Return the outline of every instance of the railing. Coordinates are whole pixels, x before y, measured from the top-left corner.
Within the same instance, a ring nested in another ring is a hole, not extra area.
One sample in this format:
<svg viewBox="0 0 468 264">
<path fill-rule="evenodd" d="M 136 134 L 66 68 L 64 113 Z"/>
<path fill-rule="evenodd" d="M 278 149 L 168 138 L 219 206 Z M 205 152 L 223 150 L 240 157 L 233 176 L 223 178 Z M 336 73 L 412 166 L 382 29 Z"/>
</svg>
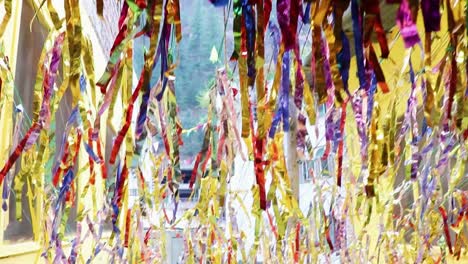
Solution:
<svg viewBox="0 0 468 264">
<path fill-rule="evenodd" d="M 299 170 L 300 179 L 300 183 L 305 183 L 311 181 L 313 177 L 317 178 L 330 177 L 335 177 L 335 162 L 334 155 L 330 155 L 324 160 L 322 160 L 322 157 L 317 158 L 312 160 L 300 161 Z"/>
</svg>

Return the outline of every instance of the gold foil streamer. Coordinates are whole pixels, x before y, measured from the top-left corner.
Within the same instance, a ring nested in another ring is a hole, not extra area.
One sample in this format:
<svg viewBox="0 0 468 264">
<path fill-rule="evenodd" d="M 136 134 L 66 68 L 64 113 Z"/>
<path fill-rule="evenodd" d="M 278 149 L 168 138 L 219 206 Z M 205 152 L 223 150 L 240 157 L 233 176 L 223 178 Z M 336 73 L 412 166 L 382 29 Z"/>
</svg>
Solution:
<svg viewBox="0 0 468 264">
<path fill-rule="evenodd" d="M 32 218 L 34 215 L 33 230 L 34 238 L 39 240 L 42 229 L 39 224 L 43 217 L 43 208 L 41 205 L 42 201 L 41 197 L 45 197 L 45 193 L 44 189 L 45 185 L 45 181 L 44 176 L 46 172 L 44 165 L 51 157 L 50 153 L 51 153 L 49 142 L 54 136 L 53 132 L 50 136 L 48 130 L 41 130 L 39 138 L 39 146 L 36 157 L 33 162 L 31 172 L 30 170 L 29 175 L 33 177 L 28 177 L 28 192 L 32 192 L 32 190 L 35 190 L 33 195 L 28 195 L 30 208 L 32 207 L 30 211 Z M 37 210 L 33 210 L 34 207 Z M 35 151 L 34 148 L 31 150 Z"/>
<path fill-rule="evenodd" d="M 113 121 L 114 119 L 115 107 L 119 93 L 119 87 L 121 87 L 121 95 L 122 103 L 127 101 L 132 88 L 133 74 L 131 65 L 130 68 L 126 67 L 127 61 L 132 61 L 132 57 L 128 55 L 132 55 L 131 48 L 129 44 L 129 46 L 126 59 L 123 66 L 121 61 L 118 66 L 118 73 L 112 79 L 110 84 L 114 88 L 110 88 L 107 92 L 112 92 L 112 96 L 108 111 L 107 124 L 110 129 L 115 133 L 118 133 L 118 131 L 115 127 Z M 95 120 L 100 122 L 100 118 Z"/>
<path fill-rule="evenodd" d="M 315 25 L 314 24 L 312 32 L 313 31 L 312 37 L 313 41 L 313 55 L 315 59 L 315 65 L 310 66 L 315 68 L 314 73 L 315 71 L 315 76 L 312 76 L 312 86 L 314 90 L 318 96 L 318 104 L 324 104 L 327 100 L 327 87 L 325 79 L 325 75 L 324 66 L 325 56 L 322 52 L 321 45 L 322 47 L 322 31 L 321 26 Z"/>
<path fill-rule="evenodd" d="M 39 120 L 39 113 L 41 106 L 43 94 L 43 87 L 44 83 L 43 80 L 45 72 L 47 66 L 45 65 L 48 53 L 52 46 L 56 36 L 52 33 L 50 33 L 47 38 L 37 65 L 38 70 L 37 70 L 34 88 L 33 107 L 32 112 L 33 112 L 32 116 L 32 120 Z"/>
<path fill-rule="evenodd" d="M 334 8 L 334 15 L 335 19 L 333 29 L 333 35 L 331 35 L 331 28 L 327 27 L 326 33 L 328 43 L 330 47 L 330 60 L 331 72 L 335 89 L 335 102 L 339 107 L 343 102 L 346 97 L 344 89 L 343 81 L 341 79 L 341 75 L 339 71 L 339 67 L 336 56 L 341 51 L 342 47 L 342 41 L 341 37 L 342 29 L 342 23 L 344 11 L 346 10 L 349 5 L 349 0 L 344 1 L 339 1 L 335 3 Z"/>
<path fill-rule="evenodd" d="M 248 215 L 255 217 L 254 237 L 256 244 L 251 247 L 249 252 L 250 258 L 246 255 L 246 235 L 244 230 L 233 230 L 229 237 L 222 234 L 223 229 L 216 225 L 220 215 L 224 195 L 232 195 L 226 182 L 234 173 L 231 168 L 233 152 L 229 142 L 231 128 L 236 121 L 234 116 L 229 120 L 232 124 L 227 128 L 218 124 L 214 120 L 209 132 L 213 134 L 222 129 L 226 132 L 226 145 L 230 149 L 220 155 L 221 148 L 216 149 L 212 154 L 218 152 L 216 163 L 220 162 L 220 182 L 208 177 L 203 178 L 202 189 L 203 196 L 200 200 L 200 226 L 201 232 L 191 234 L 191 230 L 186 231 L 188 257 L 187 261 L 193 263 L 200 260 L 195 255 L 203 256 L 202 261 L 222 262 L 228 240 L 235 256 L 241 258 L 246 262 L 253 262 L 257 252 L 262 251 L 265 262 L 275 257 L 278 262 L 284 262 L 293 259 L 294 249 L 289 249 L 295 245 L 292 225 L 288 224 L 288 220 L 294 218 L 299 212 L 297 202 L 291 198 L 288 179 L 284 163 L 284 154 L 282 150 L 282 135 L 278 132 L 274 140 L 267 141 L 268 150 L 266 154 L 266 160 L 269 164 L 265 166 L 265 171 L 271 174 L 272 182 L 268 195 L 271 206 L 268 210 L 275 216 L 272 220 L 282 239 L 269 240 L 268 225 L 264 223 L 264 217 L 256 207 L 251 213 L 246 209 L 241 196 L 236 193 L 232 200 L 238 200 L 242 211 L 246 211 Z M 411 188 L 414 198 L 421 199 L 414 203 L 414 208 L 407 208 L 403 217 L 392 215 L 393 205 L 391 198 L 377 203 L 377 199 L 370 199 L 361 206 L 356 204 L 362 195 L 355 190 L 361 186 L 355 174 L 347 174 L 345 207 L 343 209 L 337 206 L 339 197 L 333 197 L 332 201 L 334 213 L 342 209 L 341 219 L 346 213 L 345 208 L 351 214 L 360 213 L 368 217 L 370 223 L 363 223 L 367 230 L 360 230 L 355 227 L 366 221 L 365 217 L 356 221 L 352 220 L 357 217 L 350 216 L 352 223 L 352 231 L 356 231 L 355 240 L 350 234 L 348 242 L 349 248 L 338 250 L 340 257 L 346 258 L 349 253 L 349 259 L 359 262 L 372 261 L 382 262 L 401 261 L 417 262 L 417 253 L 421 252 L 421 261 L 438 262 L 437 257 L 431 253 L 436 246 L 443 248 L 439 260 L 444 262 L 446 257 L 444 246 L 439 246 L 443 241 L 436 241 L 440 236 L 440 227 L 442 222 L 439 215 L 433 212 L 440 202 L 436 199 L 452 199 L 448 195 L 442 198 L 437 195 L 433 195 L 428 202 L 427 214 L 420 216 L 423 212 L 421 205 L 424 189 L 415 182 Z M 388 158 L 391 167 L 388 172 L 392 177 L 396 177 L 398 169 L 403 159 L 404 151 L 393 151 L 401 146 L 395 146 L 395 138 L 399 137 L 398 133 L 400 113 L 396 110 L 402 107 L 399 99 L 389 102 L 391 114 L 385 116 L 384 126 L 377 125 L 383 119 L 376 113 L 372 115 L 370 134 L 371 141 L 370 152 L 370 173 L 369 178 L 378 192 L 376 196 L 380 200 L 387 196 L 386 191 L 393 189 L 393 183 L 383 187 L 384 177 L 379 177 L 386 164 Z M 325 193 L 329 187 L 316 183 L 313 187 L 318 189 L 317 206 L 312 207 L 309 219 L 313 228 L 304 225 L 301 234 L 300 257 L 299 262 L 305 262 L 306 256 L 312 256 L 313 262 L 318 262 L 318 254 L 328 255 L 330 251 L 325 238 L 333 228 L 334 214 L 324 215 L 328 208 L 324 208 L 321 190 Z M 463 93 L 463 86 L 466 82 L 465 71 L 459 69 L 465 65 L 457 60 L 462 47 L 458 46 L 456 50 L 458 72 L 461 77 L 457 80 L 454 98 L 454 114 L 457 130 L 455 147 L 447 150 L 449 159 L 457 158 L 457 164 L 445 167 L 446 173 L 451 175 L 450 189 L 457 189 L 465 170 L 464 147 L 457 144 L 462 141 L 462 131 L 468 127 L 466 97 Z M 429 124 L 437 128 L 440 121 L 435 112 L 440 111 L 443 102 L 445 89 L 441 89 L 450 74 L 450 67 L 439 66 L 440 77 L 438 82 L 434 82 L 428 74 L 426 78 L 427 82 L 427 95 L 425 109 L 425 115 Z M 137 217 L 129 221 L 127 217 L 119 217 L 119 226 L 123 231 L 130 224 L 129 232 L 121 233 L 120 240 L 126 239 L 124 233 L 128 233 L 128 248 L 125 253 L 128 261 L 140 261 L 139 253 L 141 244 L 137 238 L 139 222 L 139 208 L 137 204 L 129 215 Z M 76 67 L 69 68 L 73 63 L 73 44 L 70 40 L 65 44 L 64 51 L 65 55 L 70 49 L 70 54 L 63 58 L 64 80 L 56 93 L 51 105 L 53 114 L 55 114 L 61 99 L 68 86 L 69 75 L 76 70 L 80 75 L 82 69 L 81 64 Z M 44 169 L 39 166 L 52 155 L 54 150 L 52 147 L 53 133 L 44 133 L 40 134 L 40 140 L 38 146 L 30 150 L 31 154 L 25 152 L 22 158 L 31 158 L 34 162 L 33 170 Z M 132 60 L 127 58 L 122 64 L 114 84 L 117 88 L 112 100 L 111 109 L 114 109 L 114 103 L 122 98 L 118 96 L 118 89 L 121 83 L 127 84 L 121 90 L 126 103 L 132 88 Z M 156 186 L 153 194 L 155 208 L 160 208 L 165 201 L 161 202 L 166 187 L 160 187 L 158 174 L 161 170 L 162 159 L 166 158 L 164 154 L 157 157 L 149 157 L 153 161 L 151 172 L 156 182 Z M 259 120 L 264 120 L 265 128 L 269 127 L 271 120 L 270 111 L 274 109 L 277 97 L 278 82 L 276 75 L 268 103 L 264 102 L 259 97 L 258 106 L 259 116 L 266 112 Z M 34 183 L 43 172 L 36 172 L 25 181 L 23 176 L 16 178 L 23 184 L 27 184 L 30 208 L 34 199 L 40 200 L 41 195 L 47 197 L 44 192 L 35 190 L 43 188 L 43 184 Z M 313 13 L 315 26 L 323 26 L 323 21 L 330 10 L 330 1 L 315 1 Z M 90 43 L 80 37 L 83 46 L 80 58 L 91 86 L 94 84 L 92 73 L 95 69 L 87 68 L 90 58 Z M 44 245 L 49 245 L 50 239 L 47 232 L 41 232 L 46 225 L 40 222 L 41 214 L 46 214 L 51 212 L 35 210 L 31 220 L 40 223 L 33 227 L 35 236 L 43 236 Z M 95 98 L 91 99 L 92 104 L 87 104 L 87 98 L 83 98 L 83 102 L 79 105 L 84 127 L 91 126 L 87 121 L 90 117 L 90 113 L 96 106 Z M 9 95 L 13 90 L 12 82 L 7 83 L 4 68 L 2 64 L 2 83 L 1 98 L 2 110 L 9 106 L 4 103 Z M 313 93 L 305 86 L 304 98 L 309 119 L 313 124 L 315 102 Z M 126 138 L 126 150 L 127 162 L 133 156 L 132 132 Z M 161 130 L 159 122 L 150 116 L 151 131 L 153 137 Z M 438 171 L 432 167 L 428 180 L 431 181 L 445 175 L 445 171 Z M 162 242 L 160 247 L 156 250 L 159 258 L 164 258 L 167 246 Z M 421 243 L 418 236 L 426 234 L 424 229 L 431 230 L 426 244 Z M 265 88 L 260 76 L 257 75 L 257 95 Z M 457 236 L 454 249 L 455 255 L 460 251 L 462 238 Z M 244 85 L 242 96 L 248 107 L 248 85 Z M 338 89 L 337 71 L 333 68 L 335 63 L 331 63 L 334 76 L 335 88 Z M 159 109 L 152 104 L 149 111 L 161 111 L 166 115 L 166 107 Z M 164 232 L 165 223 L 161 217 L 160 226 L 154 229 Z M 53 207 L 52 201 L 46 201 L 40 209 Z M 132 57 L 131 42 L 127 47 L 127 56 Z M 453 194 L 455 203 L 459 203 L 461 198 L 459 194 Z M 461 212 L 456 208 L 450 208 L 449 214 L 456 214 Z M 378 242 L 372 240 L 372 233 L 380 234 Z M 53 262 L 53 253 L 47 251 L 46 258 Z M 454 226 L 452 231 L 460 235 L 460 226 Z M 41 99 L 37 94 L 35 110 L 40 105 Z M 374 207 L 373 215 L 362 211 Z M 128 198 L 128 190 L 123 193 L 125 205 Z M 173 137 L 178 124 L 169 131 Z M 187 215 L 186 219 L 199 219 L 191 214 Z M 121 241 L 117 239 L 110 246 L 118 245 Z M 276 74 L 281 73 L 281 59 Z M 172 150 L 175 145 L 176 140 L 170 140 Z M 163 232 L 160 236 L 161 240 L 165 239 L 167 235 Z M 317 74 L 320 74 L 321 66 L 317 64 Z M 83 166 L 79 171 L 83 173 L 88 166 Z M 125 216 L 128 212 L 125 207 L 121 215 Z M 375 258 L 377 247 L 380 252 L 379 257 Z M 85 262 L 80 251 L 78 259 Z M 325 28 L 325 32 L 330 36 L 330 28 Z M 445 147 L 447 142 L 435 142 Z M 406 75 L 406 68 L 401 76 L 403 80 Z M 335 228 L 335 237 L 341 236 Z M 71 160 L 67 160 L 66 165 L 72 165 Z M 377 96 L 376 101 L 386 100 Z M 346 141 L 353 141 L 352 134 Z M 438 133 L 438 129 L 433 129 L 431 133 Z M 222 161 L 227 155 L 230 161 Z M 214 134 L 212 143 L 217 143 Z M 410 239 L 405 239 L 405 234 L 409 234 Z M 432 156 L 439 157 L 440 151 Z M 433 146 L 441 151 L 443 147 Z M 375 233 L 374 226 L 380 226 Z M 208 245 L 211 247 L 203 249 L 203 245 Z M 421 76 L 421 72 L 416 72 L 417 77 Z M 327 40 L 331 48 L 332 41 Z M 66 208 L 65 215 L 71 209 Z M 401 232 L 394 235 L 396 229 Z M 333 45 L 337 45 L 337 37 Z M 259 193 L 254 189 L 255 196 Z M 72 137 L 77 137 L 74 131 Z M 337 190 L 333 188 L 334 196 Z M 387 195 L 393 197 L 393 192 Z M 235 229 L 230 224 L 229 229 Z M 426 68 L 426 75 L 430 69 Z M 214 170 L 205 173 L 211 174 Z M 248 125 L 242 127 L 249 129 Z M 79 147 L 74 145 L 71 149 Z M 27 169 L 29 165 L 21 168 Z M 37 73 L 42 74 L 40 69 Z M 340 245 L 334 244 L 335 248 Z M 154 140 L 150 137 L 148 141 Z M 419 218 L 424 218 L 425 222 Z M 324 6 L 328 8 L 319 8 Z"/>
<path fill-rule="evenodd" d="M 311 11 L 312 15 L 312 20 L 314 28 L 317 27 L 321 27 L 328 12 L 332 1 L 330 0 L 324 0 L 322 1 L 315 1 L 315 3 L 314 7 Z"/>
<path fill-rule="evenodd" d="M 13 124 L 9 119 L 13 116 L 14 98 L 14 78 L 9 65 L 8 57 L 4 53 L 4 48 L 3 43 L 0 43 L 0 109 L 0 123 L 2 127 L 2 137 L 0 137 L 0 162 L 5 162 L 8 160 L 10 149 L 9 151 L 13 130 Z M 0 215 L 1 218 L 1 212 Z"/>
<path fill-rule="evenodd" d="M 92 45 L 91 40 L 83 36 L 82 42 L 83 46 L 82 61 L 86 72 L 86 76 L 90 87 L 90 91 L 86 91 L 91 94 L 91 100 L 92 106 L 95 110 L 97 108 L 96 97 L 96 86 L 94 70 L 93 53 Z"/>
<path fill-rule="evenodd" d="M 54 6 L 52 2 L 52 0 L 47 0 L 47 9 L 49 13 L 51 19 L 56 30 L 60 30 L 60 29 L 62 26 L 62 21 L 60 20 L 56 10 L 55 10 Z M 97 1 L 101 1 L 103 0 L 99 0 Z"/>
<path fill-rule="evenodd" d="M 0 39 L 4 38 L 3 37 L 3 35 L 11 17 L 12 13 L 12 0 L 4 0 L 4 6 L 5 14 L 0 25 Z"/>
<path fill-rule="evenodd" d="M 375 197 L 375 191 L 374 182 L 378 177 L 380 172 L 381 166 L 380 162 L 381 158 L 381 148 L 379 145 L 377 132 L 378 128 L 378 121 L 380 117 L 380 108 L 379 106 L 375 101 L 372 115 L 372 119 L 370 127 L 370 135 L 369 150 L 370 154 L 369 165 L 369 174 L 366 187 L 366 193 L 368 197 Z"/>
<path fill-rule="evenodd" d="M 180 175 L 179 147 L 182 143 L 179 139 L 179 132 L 180 122 L 177 117 L 177 105 L 175 93 L 175 85 L 174 87 L 175 77 L 170 75 L 168 83 L 168 89 L 166 89 L 166 99 L 167 101 L 166 110 L 168 114 L 169 124 L 168 129 L 170 136 L 169 143 L 171 147 L 171 154 L 170 152 L 172 175 L 177 179 Z"/>
<path fill-rule="evenodd" d="M 265 86 L 264 66 L 265 58 L 264 35 L 264 5 L 263 0 L 259 0 L 256 7 L 257 21 L 257 25 L 256 29 L 257 35 L 255 43 L 256 43 L 256 82 L 257 104 L 257 115 L 259 120 L 257 129 L 258 137 L 261 141 L 265 138 L 267 130 L 264 120 L 266 104 L 265 91 L 266 84 Z"/>
<path fill-rule="evenodd" d="M 67 21 L 66 26 L 67 31 L 66 32 L 67 38 L 68 48 L 70 59 L 70 70 L 69 83 L 70 87 L 73 97 L 73 105 L 76 105 L 81 99 L 80 87 L 79 80 L 81 72 L 81 65 L 82 33 L 80 13 L 79 2 L 78 0 L 65 0 L 65 12 Z"/>
<path fill-rule="evenodd" d="M 98 16 L 103 17 L 104 4 L 104 0 L 96 0 L 96 11 L 98 15 Z"/>
<path fill-rule="evenodd" d="M 179 0 L 170 0 L 172 1 L 167 1 L 167 7 L 166 5 L 167 15 L 167 20 L 169 24 L 171 24 L 175 25 L 176 31 L 176 39 L 179 43 L 182 38 L 182 31 L 180 17 L 180 9 Z"/>
<path fill-rule="evenodd" d="M 311 125 L 315 124 L 316 120 L 316 110 L 315 101 L 310 87 L 307 81 L 304 81 L 304 107 L 308 117 L 309 122 Z M 305 76 L 304 71 L 302 68 L 302 72 L 303 76 Z"/>
<path fill-rule="evenodd" d="M 242 130 L 241 137 L 245 138 L 249 137 L 250 133 L 250 104 L 248 87 L 247 66 L 247 62 L 246 57 L 242 53 L 238 60 L 239 74 L 240 84 L 239 82 L 240 88 L 241 101 L 242 113 Z"/>
</svg>

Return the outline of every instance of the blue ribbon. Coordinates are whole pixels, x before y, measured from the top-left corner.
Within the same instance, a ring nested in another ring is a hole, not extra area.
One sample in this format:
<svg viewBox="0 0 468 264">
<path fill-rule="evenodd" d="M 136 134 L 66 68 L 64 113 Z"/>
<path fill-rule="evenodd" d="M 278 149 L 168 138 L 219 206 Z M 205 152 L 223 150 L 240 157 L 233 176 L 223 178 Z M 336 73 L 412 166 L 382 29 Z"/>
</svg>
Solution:
<svg viewBox="0 0 468 264">
<path fill-rule="evenodd" d="M 168 41 L 167 41 L 170 34 L 171 28 L 171 26 L 165 21 L 161 34 L 158 47 L 156 58 L 156 60 L 153 66 L 154 67 L 156 67 L 157 61 L 159 57 L 160 54 L 161 56 L 161 66 L 160 77 L 163 82 L 161 91 L 156 96 L 157 100 L 159 101 L 161 100 L 165 90 L 167 83 L 167 78 L 165 77 L 165 73 L 168 69 L 167 56 L 168 50 L 167 52 Z"/>
<path fill-rule="evenodd" d="M 361 89 L 366 87 L 365 69 L 364 62 L 364 58 L 362 38 L 361 25 L 361 18 L 359 10 L 358 0 L 352 0 L 351 5 L 351 9 L 353 24 L 354 39 L 355 45 L 356 60 L 357 64 L 359 81 Z"/>
<path fill-rule="evenodd" d="M 160 77 L 163 82 L 161 91 L 156 96 L 157 100 L 160 101 L 164 93 L 168 80 L 165 74 L 168 69 L 168 50 L 169 38 L 171 30 L 171 25 L 167 23 L 165 18 L 155 58 L 153 64 L 153 71 L 158 63 L 159 58 L 161 58 L 161 66 Z M 145 121 L 146 121 L 148 108 L 148 104 L 152 86 L 151 85 L 151 78 L 152 74 L 150 72 L 149 76 L 143 76 L 148 78 L 145 89 L 145 93 L 143 94 L 139 112 L 137 119 L 136 129 L 135 134 L 137 139 L 142 135 Z M 146 55 L 145 58 L 146 61 Z"/>
<path fill-rule="evenodd" d="M 84 75 L 81 75 L 80 78 L 79 82 L 80 84 L 80 91 L 81 93 L 85 93 L 86 91 L 86 80 Z"/>
<path fill-rule="evenodd" d="M 102 162 L 100 158 L 96 155 L 91 147 L 92 146 L 90 146 L 86 143 L 84 143 L 85 147 L 85 149 L 88 154 L 93 160 L 94 161 L 99 164 Z"/>
<path fill-rule="evenodd" d="M 228 4 L 228 0 L 210 0 L 210 1 L 214 6 L 219 7 L 226 6 Z"/>
<path fill-rule="evenodd" d="M 281 34 L 280 36 L 280 31 L 278 27 L 273 21 L 269 21 L 268 27 L 270 32 L 271 32 L 270 35 L 272 39 L 273 43 L 272 59 L 273 59 L 274 64 L 276 64 L 279 51 L 280 42 Z"/>
<path fill-rule="evenodd" d="M 310 16 L 311 2 L 308 2 L 305 9 L 304 14 L 302 18 L 303 18 L 302 21 L 303 19 L 303 24 L 310 24 Z"/>
<path fill-rule="evenodd" d="M 280 97 L 278 103 L 278 109 L 272 122 L 272 125 L 269 132 L 269 138 L 273 138 L 276 132 L 276 129 L 279 122 L 282 118 L 283 124 L 283 131 L 289 131 L 289 98 L 290 86 L 289 88 L 290 82 L 289 76 L 290 66 L 290 60 L 289 51 L 286 51 L 283 56 L 282 78 L 281 83 Z"/>
<path fill-rule="evenodd" d="M 349 41 L 344 31 L 341 31 L 342 44 L 342 48 L 338 54 L 337 53 L 337 58 L 340 75 L 341 75 L 344 88 L 344 89 L 348 95 L 349 96 L 351 96 L 348 88 L 349 72 L 351 56 L 350 47 Z"/>
<path fill-rule="evenodd" d="M 64 133 L 63 134 L 60 148 L 59 152 L 57 156 L 57 160 L 52 170 L 52 175 L 54 175 L 58 169 L 60 165 L 61 161 L 60 157 L 61 157 L 63 153 L 66 140 L 68 136 L 68 132 L 70 128 L 73 124 L 80 124 L 81 122 L 81 118 L 79 114 L 79 110 L 77 105 L 72 111 L 68 119 L 66 124 Z"/>
<path fill-rule="evenodd" d="M 248 55 L 247 59 L 248 71 L 247 75 L 251 78 L 255 78 L 256 71 L 255 66 L 255 38 L 256 34 L 255 23 L 254 11 L 252 5 L 248 4 L 248 0 L 244 0 L 243 5 L 242 11 L 243 13 L 245 26 L 247 34 L 247 47 Z"/>
<path fill-rule="evenodd" d="M 120 160 L 118 166 L 117 164 L 116 180 L 114 190 L 114 192 L 111 204 L 113 212 L 112 217 L 113 232 L 119 235 L 120 231 L 120 230 L 117 226 L 117 220 L 119 213 L 119 208 L 117 202 L 119 197 L 118 190 L 121 183 L 121 179 L 122 169 L 120 165 Z"/>
</svg>

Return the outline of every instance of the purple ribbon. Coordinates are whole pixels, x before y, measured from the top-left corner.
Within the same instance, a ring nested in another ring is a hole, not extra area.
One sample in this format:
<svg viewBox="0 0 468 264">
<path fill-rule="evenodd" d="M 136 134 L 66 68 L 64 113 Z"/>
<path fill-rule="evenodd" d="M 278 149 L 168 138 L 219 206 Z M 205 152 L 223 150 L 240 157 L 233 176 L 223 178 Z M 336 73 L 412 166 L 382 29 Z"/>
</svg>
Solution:
<svg viewBox="0 0 468 264">
<path fill-rule="evenodd" d="M 370 88 L 368 92 L 368 98 L 367 96 L 368 101 L 367 112 L 367 125 L 369 126 L 371 122 L 370 121 L 372 117 L 374 102 L 374 96 L 376 91 L 377 85 L 375 74 L 372 74 L 371 80 L 371 84 Z"/>
<path fill-rule="evenodd" d="M 396 19 L 397 23 L 400 28 L 400 32 L 403 38 L 405 44 L 405 48 L 409 48 L 420 42 L 420 38 L 418 34 L 417 28 L 411 17 L 411 12 L 408 0 L 402 0 L 400 7 L 398 11 Z"/>
<path fill-rule="evenodd" d="M 43 98 L 39 114 L 39 118 L 38 122 L 39 126 L 33 130 L 25 145 L 24 150 L 30 149 L 36 141 L 39 136 L 40 132 L 43 128 L 48 128 L 51 114 L 50 109 L 50 101 L 54 90 L 53 89 L 61 57 L 62 46 L 64 38 L 64 34 L 60 34 L 54 42 L 54 46 L 52 50 L 52 56 L 50 61 L 49 68 L 45 70 L 45 76 L 44 80 L 48 82 L 44 82 L 43 93 Z"/>
<path fill-rule="evenodd" d="M 291 5 L 290 0 L 278 0 L 277 3 L 277 17 L 282 36 L 282 42 L 284 43 L 285 47 L 285 51 L 287 51 L 293 49 L 295 44 L 294 33 L 290 31 L 290 24 L 291 14 L 290 16 L 291 10 Z"/>
<path fill-rule="evenodd" d="M 421 0 L 421 5 L 424 22 L 426 32 L 430 32 L 439 31 L 440 27 L 441 15 L 439 10 L 440 6 L 440 0 Z"/>
<path fill-rule="evenodd" d="M 363 119 L 362 108 L 362 99 L 360 95 L 359 94 L 359 89 L 356 94 L 353 96 L 352 103 L 352 107 L 355 114 L 355 119 L 357 124 L 358 134 L 360 138 L 361 142 L 361 149 L 360 147 L 361 152 L 361 156 L 363 161 L 366 161 L 368 156 L 367 152 L 368 140 L 367 136 L 365 123 Z M 363 166 L 365 166 L 366 162 L 362 162 Z"/>
</svg>

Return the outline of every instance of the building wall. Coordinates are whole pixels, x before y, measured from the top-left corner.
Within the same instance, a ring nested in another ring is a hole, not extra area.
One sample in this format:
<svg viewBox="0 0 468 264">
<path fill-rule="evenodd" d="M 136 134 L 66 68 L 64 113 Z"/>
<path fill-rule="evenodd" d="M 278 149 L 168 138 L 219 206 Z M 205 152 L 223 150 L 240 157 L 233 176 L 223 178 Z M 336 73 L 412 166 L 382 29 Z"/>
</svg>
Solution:
<svg viewBox="0 0 468 264">
<path fill-rule="evenodd" d="M 6 32 L 2 39 L 6 47 L 6 53 L 9 57 L 10 65 L 14 75 L 22 78 L 15 78 L 15 104 L 20 99 L 27 115 L 32 116 L 32 90 L 34 86 L 38 60 L 42 51 L 44 42 L 48 34 L 47 27 L 50 22 L 43 12 L 38 12 L 38 18 L 33 20 L 36 8 L 41 2 L 36 0 L 28 1 L 13 0 L 13 14 Z M 96 13 L 94 1 L 90 0 L 80 1 L 83 34 L 90 39 L 93 44 L 94 65 L 96 78 L 99 78 L 105 68 L 114 39 L 117 34 L 117 23 L 120 13 L 122 1 L 105 0 L 104 19 L 99 18 Z M 31 223 L 27 221 L 29 208 L 26 196 L 23 191 L 23 221 L 16 221 L 14 213 L 0 211 L 0 263 L 34 263 L 38 260 L 42 261 L 38 256 L 43 252 L 38 241 L 34 241 L 31 231 Z M 59 138 L 63 133 L 64 127 L 71 110 L 71 94 L 67 92 L 64 96 L 56 116 L 56 134 Z M 11 138 L 6 130 L 6 126 L 2 125 L 2 138 L 6 140 L 7 145 L 0 142 L 0 149 L 10 148 Z M 53 4 L 60 17 L 64 17 L 63 1 L 53 0 Z M 103 251 L 95 263 L 106 263 L 107 256 Z M 83 202 L 86 207 L 92 206 L 91 196 L 87 196 Z M 91 252 L 90 243 L 84 243 L 82 248 L 83 252 Z M 0 155 L 0 165 L 5 163 L 6 155 Z M 65 245 L 70 242 L 73 237 L 65 237 L 64 241 Z M 79 160 L 86 161 L 88 157 L 80 154 Z M 14 196 L 10 202 L 10 208 L 14 208 Z M 19 239 L 10 239 L 19 234 L 24 236 Z M 116 104 L 117 112 L 122 113 L 121 107 Z M 84 176 L 78 185 L 84 186 L 82 181 L 88 179 Z M 110 151 L 111 144 L 107 142 L 106 150 Z M 69 252 L 69 246 L 64 246 L 65 252 Z M 1 121 L 6 120 L 11 123 L 10 118 L 4 118 Z M 106 133 L 107 128 L 104 126 L 101 130 Z M 25 130 L 30 125 L 24 124 Z M 32 20 L 32 29 L 30 32 L 30 24 Z M 57 148 L 61 146 L 57 141 Z M 117 114 L 115 118 L 121 118 Z M 102 201 L 103 197 L 97 197 Z"/>
<path fill-rule="evenodd" d="M 95 33 L 100 46 L 104 52 L 106 58 L 108 58 L 110 50 L 113 44 L 115 37 L 118 32 L 118 22 L 123 1 L 108 0 L 104 0 L 103 18 L 99 17 L 96 12 L 96 0 L 84 0 L 80 2 L 81 8 L 83 12 L 82 14 L 87 16 L 91 23 L 92 29 Z"/>
<path fill-rule="evenodd" d="M 28 89 L 22 87 L 34 87 L 37 68 L 30 65 L 36 65 L 41 54 L 43 44 L 47 36 L 47 32 L 43 30 L 37 20 L 33 21 L 30 32 L 29 23 L 34 15 L 33 9 L 23 1 L 21 21 L 19 31 L 19 36 L 17 48 L 21 58 L 16 63 L 15 76 L 21 76 L 21 78 L 16 78 L 14 91 L 15 97 L 15 103 L 22 106 L 24 110 L 22 126 L 25 127 L 29 126 L 26 116 L 32 117 L 32 111 L 33 97 Z M 11 197 L 8 204 L 8 211 L 4 213 L 8 219 L 4 222 L 2 231 L 4 230 L 3 239 L 5 244 L 12 240 L 21 239 L 28 239 L 32 238 L 32 231 L 31 224 L 28 220 L 30 216 L 29 210 L 22 210 L 21 214 L 23 221 L 16 221 L 16 211 L 20 208 L 16 208 L 15 193 L 11 191 Z M 26 197 L 22 197 L 22 209 L 28 208 L 28 202 Z M 9 173 L 15 173 L 19 172 L 20 164 L 19 160 L 17 166 Z M 29 43 L 37 43 L 32 48 Z M 22 192 L 26 191 L 25 185 Z M 20 102 L 18 97 L 22 99 Z"/>
</svg>

